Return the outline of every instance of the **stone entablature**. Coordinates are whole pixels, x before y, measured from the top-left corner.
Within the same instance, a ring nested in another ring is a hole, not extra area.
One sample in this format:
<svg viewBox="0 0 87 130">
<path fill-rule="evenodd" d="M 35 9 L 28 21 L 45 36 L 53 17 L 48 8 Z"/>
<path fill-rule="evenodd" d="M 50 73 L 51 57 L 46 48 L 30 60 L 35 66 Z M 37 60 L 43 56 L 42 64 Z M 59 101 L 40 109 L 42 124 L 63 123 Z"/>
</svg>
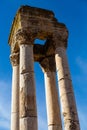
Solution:
<svg viewBox="0 0 87 130">
<path fill-rule="evenodd" d="M 60 41 L 60 37 L 62 41 L 63 40 L 68 41 L 67 40 L 68 34 L 68 32 L 66 26 L 63 24 L 58 22 L 55 17 L 53 12 L 51 11 L 46 10 L 38 8 L 36 8 L 28 6 L 22 6 L 18 11 L 14 19 L 11 30 L 9 38 L 9 44 L 13 47 L 12 49 L 12 53 L 13 51 L 15 52 L 18 47 L 18 46 L 15 40 L 16 40 L 17 34 L 18 36 L 20 32 L 24 35 L 23 33 L 25 33 L 25 35 L 30 34 L 32 35 L 32 38 L 37 39 L 37 38 L 40 39 L 45 40 L 43 39 L 49 40 L 47 39 L 52 39 L 52 37 L 56 36 L 56 33 L 58 38 Z M 67 47 L 67 42 L 66 43 L 65 47 L 66 45 Z M 63 35 L 63 39 L 62 38 Z"/>
</svg>

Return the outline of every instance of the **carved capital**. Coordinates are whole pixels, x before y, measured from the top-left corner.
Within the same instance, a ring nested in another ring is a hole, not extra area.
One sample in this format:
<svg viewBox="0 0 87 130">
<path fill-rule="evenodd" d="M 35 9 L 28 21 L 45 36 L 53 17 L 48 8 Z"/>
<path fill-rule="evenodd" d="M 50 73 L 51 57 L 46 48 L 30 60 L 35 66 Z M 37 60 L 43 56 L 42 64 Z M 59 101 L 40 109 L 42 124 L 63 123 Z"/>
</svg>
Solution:
<svg viewBox="0 0 87 130">
<path fill-rule="evenodd" d="M 50 56 L 52 57 L 47 57 L 43 58 L 43 60 L 39 62 L 41 67 L 44 73 L 45 72 L 50 72 L 48 71 L 55 72 L 56 71 L 55 60 L 54 56 Z"/>
<path fill-rule="evenodd" d="M 66 48 L 67 46 L 68 34 L 68 30 L 65 28 L 59 28 L 58 31 L 54 32 L 52 38 L 52 40 L 54 48 L 61 47 L 62 47 Z"/>
<path fill-rule="evenodd" d="M 14 37 L 14 38 L 16 42 L 16 45 L 17 43 L 19 47 L 20 45 L 21 44 L 31 44 L 29 45 L 33 44 L 35 36 L 33 33 L 27 30 L 22 29 L 24 30 L 21 29 L 19 30 L 18 30 Z"/>
<path fill-rule="evenodd" d="M 19 63 L 19 53 L 14 53 L 10 55 L 10 59 L 12 66 L 17 66 Z"/>
</svg>

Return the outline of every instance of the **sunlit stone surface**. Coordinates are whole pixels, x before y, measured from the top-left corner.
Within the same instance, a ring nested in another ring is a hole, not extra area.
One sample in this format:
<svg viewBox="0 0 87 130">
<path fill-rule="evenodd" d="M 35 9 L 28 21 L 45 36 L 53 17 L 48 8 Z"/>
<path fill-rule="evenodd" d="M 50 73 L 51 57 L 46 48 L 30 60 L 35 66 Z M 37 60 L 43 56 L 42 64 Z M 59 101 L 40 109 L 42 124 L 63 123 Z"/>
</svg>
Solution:
<svg viewBox="0 0 87 130">
<path fill-rule="evenodd" d="M 12 104 L 11 125 L 11 130 L 38 130 L 37 115 L 36 93 L 35 86 L 34 74 L 34 70 L 33 66 L 34 62 L 38 62 L 40 65 L 44 74 L 45 83 L 46 101 L 47 112 L 48 126 L 48 130 L 62 130 L 62 124 L 60 110 L 60 105 L 61 103 L 63 117 L 64 121 L 64 129 L 67 130 L 80 130 L 79 120 L 78 117 L 75 100 L 72 84 L 71 79 L 68 63 L 66 53 L 67 45 L 68 33 L 67 29 L 65 25 L 61 23 L 59 23 L 55 17 L 53 12 L 43 9 L 27 6 L 22 6 L 18 11 L 14 19 L 11 30 L 9 38 L 9 44 L 11 47 L 11 61 L 13 69 L 12 90 Z M 43 45 L 36 43 L 34 44 L 35 39 L 46 40 L 45 44 Z M 60 96 L 60 99 L 57 91 L 55 73 L 57 70 L 58 78 L 58 88 Z"/>
</svg>

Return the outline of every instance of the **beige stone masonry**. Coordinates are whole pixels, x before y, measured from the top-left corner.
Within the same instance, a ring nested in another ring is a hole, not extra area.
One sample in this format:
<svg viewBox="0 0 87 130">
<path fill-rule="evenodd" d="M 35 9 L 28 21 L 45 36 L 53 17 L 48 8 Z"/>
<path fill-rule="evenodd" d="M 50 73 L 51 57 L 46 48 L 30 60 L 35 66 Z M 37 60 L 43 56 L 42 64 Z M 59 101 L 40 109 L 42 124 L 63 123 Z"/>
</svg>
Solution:
<svg viewBox="0 0 87 130">
<path fill-rule="evenodd" d="M 33 61 L 34 63 L 33 56 L 33 45 L 22 44 L 21 46 L 20 44 L 20 130 L 37 130 L 37 113 L 36 102 L 35 85 L 34 76 Z"/>
<path fill-rule="evenodd" d="M 62 107 L 62 111 L 64 119 L 64 126 L 65 130 L 80 130 L 78 116 L 76 106 L 74 94 L 72 86 L 72 83 L 70 74 L 67 60 L 66 53 L 66 49 L 63 47 L 57 47 L 55 53 L 56 66 L 58 74 L 58 78 L 59 88 L 60 98 Z"/>
<path fill-rule="evenodd" d="M 55 64 L 54 57 L 50 57 L 48 58 L 44 58 L 40 63 L 42 69 L 44 73 L 45 86 L 46 100 L 47 113 L 48 125 L 48 130 L 62 130 L 62 126 L 60 112 L 60 107 L 59 102 L 57 89 L 56 84 L 56 78 L 55 73 L 56 75 L 55 70 Z"/>
<path fill-rule="evenodd" d="M 67 60 L 66 52 L 68 36 L 68 31 L 65 25 L 65 24 L 58 22 L 58 21 L 55 17 L 54 13 L 51 11 L 39 8 L 27 6 L 22 6 L 17 12 L 17 13 L 14 19 L 10 33 L 9 40 L 9 44 L 11 47 L 11 60 L 13 68 L 12 89 L 12 104 L 11 125 L 11 130 L 38 130 L 37 123 L 37 115 L 36 96 L 35 83 L 34 74 L 34 70 L 33 66 L 34 62 L 39 62 L 44 73 L 45 86 L 46 100 L 47 114 L 48 126 L 48 130 L 62 130 L 62 126 L 60 112 L 60 107 L 56 85 L 56 82 L 55 73 L 57 69 L 58 78 L 58 82 L 59 84 L 58 88 L 60 95 L 60 101 L 61 103 L 64 120 L 64 129 L 67 130 L 80 130 L 79 120 L 78 117 L 75 100 L 72 84 L 70 73 Z M 46 40 L 45 44 L 43 45 L 36 43 L 34 45 L 35 39 Z M 20 120 L 20 129 L 19 126 L 19 118 Z M 19 90 L 19 85 L 20 87 L 20 93 Z M 20 63 L 19 60 L 19 56 L 20 58 Z M 56 68 L 55 66 L 56 63 Z M 20 105 L 19 104 L 20 101 Z"/>
<path fill-rule="evenodd" d="M 19 54 L 17 53 L 15 53 L 10 56 L 10 57 L 13 69 L 12 84 L 12 97 L 11 112 L 11 130 L 19 130 Z"/>
</svg>

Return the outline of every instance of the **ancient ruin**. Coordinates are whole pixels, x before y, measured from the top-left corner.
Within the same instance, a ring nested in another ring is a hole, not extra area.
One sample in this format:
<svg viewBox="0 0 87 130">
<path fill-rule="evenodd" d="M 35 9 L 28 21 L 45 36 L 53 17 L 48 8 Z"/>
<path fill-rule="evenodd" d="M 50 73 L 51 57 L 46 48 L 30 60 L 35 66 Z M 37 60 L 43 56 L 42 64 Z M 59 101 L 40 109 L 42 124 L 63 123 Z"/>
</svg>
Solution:
<svg viewBox="0 0 87 130">
<path fill-rule="evenodd" d="M 36 94 L 35 87 L 34 72 L 34 68 L 33 66 L 36 61 L 39 63 L 42 70 L 44 74 L 45 83 L 46 101 L 47 112 L 48 126 L 48 130 L 62 130 L 62 123 L 60 111 L 60 102 L 61 104 L 63 117 L 64 119 L 64 129 L 67 130 L 80 130 L 79 122 L 74 95 L 70 73 L 66 54 L 67 44 L 68 35 L 68 31 L 65 25 L 61 23 L 59 23 L 55 17 L 53 12 L 44 9 L 36 8 L 28 6 L 22 6 L 18 11 L 14 19 L 11 30 L 9 38 L 9 44 L 11 47 L 11 55 L 10 57 L 13 69 L 12 86 L 12 106 L 11 113 L 11 130 L 38 130 L 37 115 Z M 35 39 L 39 39 L 46 40 L 46 43 L 43 45 L 38 44 L 34 44 Z M 56 71 L 58 75 L 58 89 L 60 94 L 60 98 L 59 98 L 56 85 L 56 81 L 55 74 L 56 76 Z"/>
</svg>

